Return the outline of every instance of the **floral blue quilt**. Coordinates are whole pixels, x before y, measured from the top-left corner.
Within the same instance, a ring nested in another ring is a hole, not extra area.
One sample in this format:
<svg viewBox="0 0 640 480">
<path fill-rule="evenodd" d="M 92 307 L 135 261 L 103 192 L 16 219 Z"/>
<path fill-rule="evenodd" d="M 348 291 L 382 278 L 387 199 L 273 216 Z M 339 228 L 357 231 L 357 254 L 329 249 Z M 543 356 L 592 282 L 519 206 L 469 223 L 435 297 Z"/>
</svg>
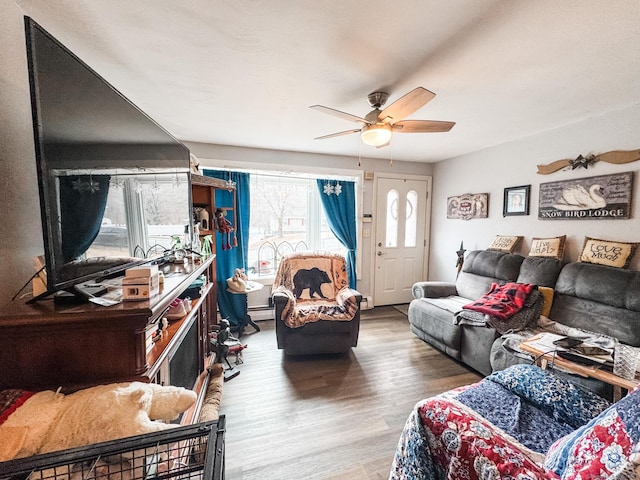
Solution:
<svg viewBox="0 0 640 480">
<path fill-rule="evenodd" d="M 399 441 L 389 479 L 469 479 L 502 478 L 551 479 L 559 478 L 556 472 L 544 466 L 545 454 L 552 444 L 587 423 L 610 406 L 609 402 L 590 392 L 582 390 L 570 383 L 532 365 L 516 365 L 503 371 L 494 373 L 476 384 L 419 402 L 409 417 Z"/>
</svg>

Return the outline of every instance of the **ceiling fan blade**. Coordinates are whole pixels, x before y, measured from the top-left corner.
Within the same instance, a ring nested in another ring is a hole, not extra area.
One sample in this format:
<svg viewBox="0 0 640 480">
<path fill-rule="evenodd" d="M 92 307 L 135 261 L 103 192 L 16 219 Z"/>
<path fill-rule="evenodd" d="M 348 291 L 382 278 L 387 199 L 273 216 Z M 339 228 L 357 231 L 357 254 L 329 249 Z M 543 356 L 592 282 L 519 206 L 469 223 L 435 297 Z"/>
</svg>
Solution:
<svg viewBox="0 0 640 480">
<path fill-rule="evenodd" d="M 370 124 L 370 122 L 361 117 L 354 115 L 321 105 L 314 105 L 309 107 L 310 108 L 320 112 L 335 116 L 341 118 L 351 121 L 359 122 L 361 123 Z"/>
<path fill-rule="evenodd" d="M 402 120 L 416 111 L 435 97 L 436 94 L 422 87 L 417 87 L 397 100 L 380 112 L 378 116 L 379 121 L 384 121 L 389 118 L 391 119 L 390 123 L 394 124 Z"/>
<path fill-rule="evenodd" d="M 335 133 L 322 136 L 314 138 L 316 140 L 326 139 L 329 138 L 340 136 L 354 133 L 358 133 L 362 130 L 358 129 L 352 129 L 354 130 L 349 130 Z"/>
<path fill-rule="evenodd" d="M 421 133 L 444 132 L 450 131 L 456 122 L 425 120 L 406 120 L 393 124 L 392 127 L 393 131 L 400 133 Z"/>
</svg>

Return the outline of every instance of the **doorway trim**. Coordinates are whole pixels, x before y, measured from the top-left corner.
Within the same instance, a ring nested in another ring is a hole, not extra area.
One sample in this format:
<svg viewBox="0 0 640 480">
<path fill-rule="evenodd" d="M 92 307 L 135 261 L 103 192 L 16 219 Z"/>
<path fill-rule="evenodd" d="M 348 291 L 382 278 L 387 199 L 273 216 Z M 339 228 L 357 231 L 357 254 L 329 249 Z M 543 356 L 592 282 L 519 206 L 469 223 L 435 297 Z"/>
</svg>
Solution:
<svg viewBox="0 0 640 480">
<path fill-rule="evenodd" d="M 409 180 L 426 181 L 427 185 L 427 196 L 425 206 L 425 212 L 428 216 L 425 222 L 425 228 L 424 235 L 425 241 L 422 271 L 422 277 L 426 280 L 428 276 L 430 248 L 430 236 L 432 195 L 433 179 L 433 175 L 423 175 L 374 172 L 373 187 L 373 194 L 372 211 L 377 213 L 378 205 L 378 179 L 383 178 L 387 178 L 397 180 Z M 374 307 L 376 303 L 375 294 L 375 272 L 376 250 L 375 246 L 378 240 L 375 235 L 377 228 L 377 218 L 373 218 L 371 226 L 372 233 L 370 255 L 370 287 Z"/>
</svg>

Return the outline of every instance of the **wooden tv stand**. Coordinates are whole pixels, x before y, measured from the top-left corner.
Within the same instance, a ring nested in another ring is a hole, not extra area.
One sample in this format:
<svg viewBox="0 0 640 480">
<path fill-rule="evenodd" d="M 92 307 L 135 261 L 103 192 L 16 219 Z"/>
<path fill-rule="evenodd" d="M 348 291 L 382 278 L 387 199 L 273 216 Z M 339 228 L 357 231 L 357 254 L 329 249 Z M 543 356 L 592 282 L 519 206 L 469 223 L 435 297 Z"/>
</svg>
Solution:
<svg viewBox="0 0 640 480">
<path fill-rule="evenodd" d="M 31 304 L 17 303 L 0 314 L 0 389 L 13 388 L 32 390 L 59 389 L 67 393 L 92 385 L 130 381 L 137 381 L 176 384 L 189 388 L 206 389 L 206 368 L 211 358 L 209 334 L 217 320 L 216 311 L 215 254 L 205 260 L 180 264 L 168 264 L 159 268 L 165 275 L 164 285 L 159 295 L 147 301 L 125 301 L 110 307 L 104 307 L 89 303 L 71 306 L 55 306 L 51 298 Z M 203 274 L 208 278 L 200 298 L 193 299 L 191 312 L 181 319 L 171 323 L 160 341 L 150 344 L 146 340 L 149 330 L 153 329 L 171 302 Z M 190 365 L 180 372 L 182 363 Z"/>
</svg>

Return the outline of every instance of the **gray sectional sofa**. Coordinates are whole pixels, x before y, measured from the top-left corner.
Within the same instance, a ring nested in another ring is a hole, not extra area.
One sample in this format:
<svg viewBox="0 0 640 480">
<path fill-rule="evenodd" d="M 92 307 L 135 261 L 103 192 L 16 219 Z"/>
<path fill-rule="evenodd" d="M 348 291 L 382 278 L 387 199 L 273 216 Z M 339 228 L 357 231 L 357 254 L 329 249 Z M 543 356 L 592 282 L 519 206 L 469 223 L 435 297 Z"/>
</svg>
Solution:
<svg viewBox="0 0 640 480">
<path fill-rule="evenodd" d="M 501 284 L 508 282 L 528 283 L 554 288 L 554 297 L 549 317 L 553 321 L 569 326 L 616 338 L 623 343 L 640 347 L 640 272 L 586 263 L 572 263 L 564 264 L 558 260 L 546 257 L 528 257 L 496 251 L 480 250 L 470 252 L 455 283 L 437 282 L 418 282 L 413 287 L 414 300 L 410 303 L 408 315 L 411 331 L 426 342 L 485 375 L 518 363 L 523 363 L 523 359 L 513 354 L 502 346 L 504 338 L 491 327 L 454 324 L 454 314 L 465 304 L 477 299 L 489 290 L 493 282 Z"/>
</svg>

